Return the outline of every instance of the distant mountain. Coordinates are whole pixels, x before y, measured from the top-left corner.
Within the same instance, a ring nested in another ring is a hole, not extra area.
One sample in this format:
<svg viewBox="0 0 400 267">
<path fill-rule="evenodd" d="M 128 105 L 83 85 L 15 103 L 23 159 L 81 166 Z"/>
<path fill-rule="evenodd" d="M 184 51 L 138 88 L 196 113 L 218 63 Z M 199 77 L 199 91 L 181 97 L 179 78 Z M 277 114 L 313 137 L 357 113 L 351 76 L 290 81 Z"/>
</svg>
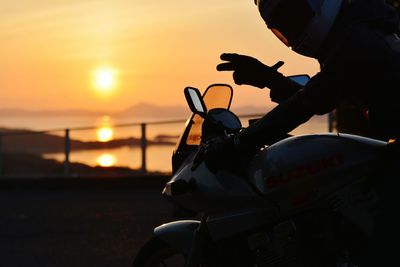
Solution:
<svg viewBox="0 0 400 267">
<path fill-rule="evenodd" d="M 111 112 L 96 110 L 75 109 L 53 110 L 33 110 L 18 108 L 0 108 L 0 117 L 17 117 L 21 116 L 28 117 L 39 117 L 76 116 L 92 116 L 96 117 L 105 115 L 106 114 L 112 116 L 124 116 L 147 117 L 184 117 L 189 114 L 189 110 L 182 106 L 159 106 L 146 103 L 140 103 L 128 108 L 121 111 Z"/>
<path fill-rule="evenodd" d="M 28 117 L 42 117 L 47 116 L 45 117 L 62 116 L 101 116 L 107 113 L 100 111 L 96 111 L 81 109 L 76 109 L 54 110 L 33 110 L 18 108 L 3 108 L 1 109 L 0 110 L 0 117 L 17 117 L 21 116 Z"/>
<path fill-rule="evenodd" d="M 156 118 L 187 118 L 191 113 L 188 107 L 176 105 L 160 106 L 148 103 L 139 103 L 135 105 L 119 111 L 112 112 L 108 112 L 97 110 L 76 109 L 54 110 L 32 110 L 20 108 L 0 108 L 0 117 L 47 117 L 70 116 L 89 116 L 98 117 L 106 114 L 110 116 L 119 117 L 132 117 L 141 118 L 145 117 Z M 261 107 L 253 106 L 234 107 L 232 111 L 239 115 L 265 113 L 267 112 L 272 108 L 266 105 Z"/>
<path fill-rule="evenodd" d="M 177 105 L 173 106 L 160 106 L 147 103 L 139 103 L 119 112 L 116 112 L 111 115 L 116 116 L 120 116 L 143 117 L 176 117 L 182 118 L 186 117 L 190 114 L 190 110 L 186 107 Z"/>
</svg>

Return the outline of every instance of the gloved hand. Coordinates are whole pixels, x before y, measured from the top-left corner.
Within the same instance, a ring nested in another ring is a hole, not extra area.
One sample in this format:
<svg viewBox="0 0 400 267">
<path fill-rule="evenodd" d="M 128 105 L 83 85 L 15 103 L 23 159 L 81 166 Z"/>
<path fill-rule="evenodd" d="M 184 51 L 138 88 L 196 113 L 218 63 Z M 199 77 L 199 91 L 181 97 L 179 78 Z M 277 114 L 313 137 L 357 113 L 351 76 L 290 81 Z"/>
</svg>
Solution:
<svg viewBox="0 0 400 267">
<path fill-rule="evenodd" d="M 197 167 L 204 159 L 208 167 L 212 171 L 220 169 L 229 169 L 239 173 L 242 169 L 243 165 L 246 165 L 248 160 L 254 156 L 257 150 L 255 149 L 250 149 L 242 145 L 239 141 L 237 137 L 239 135 L 234 135 L 227 137 L 219 137 L 209 140 L 205 145 L 198 153 L 195 158 L 193 164 L 193 168 L 197 168 Z"/>
<path fill-rule="evenodd" d="M 227 155 L 227 154 L 231 154 L 235 149 L 234 138 L 233 136 L 229 137 L 219 137 L 209 140 L 198 152 L 193 162 L 194 169 L 195 168 L 204 160 L 213 161 L 213 163 L 216 159 L 221 158 Z"/>
<path fill-rule="evenodd" d="M 217 71 L 233 71 L 233 78 L 235 83 L 239 85 L 245 84 L 255 86 L 259 88 L 269 87 L 269 84 L 271 84 L 272 80 L 282 78 L 282 74 L 277 71 L 284 63 L 283 61 L 279 61 L 272 67 L 265 65 L 258 60 L 252 57 L 243 55 L 229 53 L 225 53 L 220 56 L 220 60 L 229 61 L 224 63 L 220 63 L 217 67 Z"/>
</svg>

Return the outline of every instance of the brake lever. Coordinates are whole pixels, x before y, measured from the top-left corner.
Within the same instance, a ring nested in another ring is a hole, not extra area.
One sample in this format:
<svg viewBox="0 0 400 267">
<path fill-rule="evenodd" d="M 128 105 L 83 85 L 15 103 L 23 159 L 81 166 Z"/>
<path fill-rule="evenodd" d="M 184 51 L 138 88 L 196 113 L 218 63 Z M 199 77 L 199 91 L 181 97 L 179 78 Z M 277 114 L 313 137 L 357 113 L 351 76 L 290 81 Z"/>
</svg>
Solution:
<svg viewBox="0 0 400 267">
<path fill-rule="evenodd" d="M 196 170 L 199 165 L 204 161 L 205 157 L 204 148 L 200 148 L 198 152 L 196 154 L 193 160 L 193 163 L 191 169 L 192 171 Z"/>
</svg>

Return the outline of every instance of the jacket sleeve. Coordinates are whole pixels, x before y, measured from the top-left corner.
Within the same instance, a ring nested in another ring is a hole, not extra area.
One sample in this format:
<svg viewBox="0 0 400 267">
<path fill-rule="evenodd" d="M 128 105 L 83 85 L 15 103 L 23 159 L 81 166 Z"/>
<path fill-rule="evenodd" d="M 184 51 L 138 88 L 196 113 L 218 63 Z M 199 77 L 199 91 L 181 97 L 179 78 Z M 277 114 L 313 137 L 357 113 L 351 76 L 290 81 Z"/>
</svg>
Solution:
<svg viewBox="0 0 400 267">
<path fill-rule="evenodd" d="M 302 88 L 302 86 L 296 83 L 278 72 L 276 76 L 274 78 L 267 82 L 266 86 L 270 89 L 270 97 L 272 101 L 276 103 L 280 103 L 292 96 Z"/>
<path fill-rule="evenodd" d="M 263 117 L 238 134 L 238 138 L 241 145 L 252 148 L 254 147 L 259 148 L 265 145 L 271 144 L 283 138 L 286 134 L 290 132 L 298 126 L 307 121 L 314 115 L 313 111 L 307 103 L 302 98 L 303 93 L 299 92 L 296 94 L 277 106 Z"/>
<path fill-rule="evenodd" d="M 333 86 L 329 86 L 329 80 L 323 76 L 326 74 L 322 71 L 313 77 L 304 88 L 300 90 L 277 106 L 258 121 L 239 133 L 238 138 L 241 144 L 245 146 L 256 147 L 261 147 L 264 145 L 271 144 L 283 138 L 286 134 L 290 132 L 300 125 L 308 121 L 314 114 L 322 115 L 334 109 L 340 99 L 340 93 Z"/>
</svg>

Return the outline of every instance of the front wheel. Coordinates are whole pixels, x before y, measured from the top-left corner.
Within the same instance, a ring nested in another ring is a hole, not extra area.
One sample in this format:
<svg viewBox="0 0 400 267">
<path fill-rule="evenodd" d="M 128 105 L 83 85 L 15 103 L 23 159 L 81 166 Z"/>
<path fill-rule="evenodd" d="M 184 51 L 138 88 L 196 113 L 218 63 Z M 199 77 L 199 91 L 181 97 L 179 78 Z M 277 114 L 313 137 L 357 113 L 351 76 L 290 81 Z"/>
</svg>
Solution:
<svg viewBox="0 0 400 267">
<path fill-rule="evenodd" d="M 171 247 L 157 237 L 153 237 L 141 248 L 135 258 L 133 263 L 133 267 L 160 267 L 158 266 L 167 267 L 184 267 L 186 262 L 186 256 L 182 253 Z"/>
</svg>

